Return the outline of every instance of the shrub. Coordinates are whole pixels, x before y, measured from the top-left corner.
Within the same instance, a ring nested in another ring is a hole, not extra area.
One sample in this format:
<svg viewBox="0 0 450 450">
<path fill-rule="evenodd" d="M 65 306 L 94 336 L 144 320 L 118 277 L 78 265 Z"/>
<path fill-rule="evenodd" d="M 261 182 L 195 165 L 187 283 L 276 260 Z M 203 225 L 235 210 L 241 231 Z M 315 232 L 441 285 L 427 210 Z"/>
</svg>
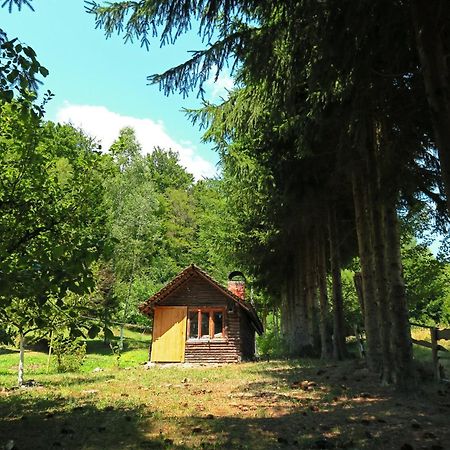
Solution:
<svg viewBox="0 0 450 450">
<path fill-rule="evenodd" d="M 286 356 L 287 352 L 286 345 L 281 335 L 273 330 L 269 329 L 261 336 L 257 336 L 257 350 L 258 356 L 262 359 L 273 359 L 280 358 Z"/>
<path fill-rule="evenodd" d="M 78 339 L 61 336 L 56 336 L 53 342 L 53 352 L 56 359 L 56 370 L 61 373 L 70 372 L 76 372 L 80 370 L 86 356 L 86 343 Z"/>
</svg>

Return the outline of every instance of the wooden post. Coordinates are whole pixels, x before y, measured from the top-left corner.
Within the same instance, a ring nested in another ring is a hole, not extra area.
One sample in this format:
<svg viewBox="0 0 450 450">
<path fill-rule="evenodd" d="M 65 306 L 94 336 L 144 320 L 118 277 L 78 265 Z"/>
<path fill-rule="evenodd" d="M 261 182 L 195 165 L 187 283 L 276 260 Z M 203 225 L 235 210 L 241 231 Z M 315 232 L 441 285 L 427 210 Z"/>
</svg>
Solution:
<svg viewBox="0 0 450 450">
<path fill-rule="evenodd" d="M 440 382 L 439 358 L 438 357 L 438 332 L 437 328 L 433 327 L 430 330 L 431 337 L 432 353 L 433 368 L 435 379 Z"/>
</svg>

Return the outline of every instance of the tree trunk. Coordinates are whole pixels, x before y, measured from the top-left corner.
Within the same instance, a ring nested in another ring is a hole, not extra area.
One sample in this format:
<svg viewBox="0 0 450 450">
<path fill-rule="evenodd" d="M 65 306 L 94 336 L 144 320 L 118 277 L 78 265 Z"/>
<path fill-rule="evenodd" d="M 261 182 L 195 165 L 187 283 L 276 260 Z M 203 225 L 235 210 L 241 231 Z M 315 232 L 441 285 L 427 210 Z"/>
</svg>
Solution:
<svg viewBox="0 0 450 450">
<path fill-rule="evenodd" d="M 53 329 L 50 333 L 50 338 L 48 354 L 46 370 L 46 373 L 50 372 L 49 371 L 50 364 L 52 351 L 53 349 L 53 338 L 54 336 Z"/>
<path fill-rule="evenodd" d="M 291 338 L 290 315 L 291 311 L 290 312 L 289 302 L 291 299 L 289 293 L 290 284 L 288 279 L 285 279 L 283 287 L 281 291 L 281 318 L 280 325 L 282 337 L 286 344 L 288 353 L 291 346 L 290 340 Z"/>
<path fill-rule="evenodd" d="M 388 286 L 388 281 L 385 264 L 385 258 L 383 229 L 384 209 L 379 204 L 374 206 L 372 229 L 373 227 L 374 247 L 375 279 L 378 309 L 378 318 L 380 326 L 381 355 L 382 359 L 382 368 L 381 377 L 383 386 L 389 384 L 393 381 L 391 376 L 392 372 L 392 357 L 390 341 L 390 335 L 392 326 L 389 311 Z"/>
<path fill-rule="evenodd" d="M 421 65 L 425 88 L 441 167 L 442 179 L 446 193 L 448 211 L 450 215 L 450 92 L 450 82 L 448 64 L 448 49 L 444 49 L 443 34 L 444 23 L 440 19 L 440 8 L 448 8 L 447 3 L 434 0 L 411 0 L 413 28 L 415 32 L 416 44 Z M 442 18 L 448 17 L 444 14 Z"/>
<path fill-rule="evenodd" d="M 273 309 L 273 318 L 274 334 L 278 339 L 279 335 L 279 331 L 280 333 L 279 326 L 279 320 L 278 311 L 278 307 L 274 306 Z"/>
<path fill-rule="evenodd" d="M 311 235 L 307 235 L 305 246 L 306 250 L 303 256 L 303 265 L 305 284 L 305 290 L 306 312 L 308 339 L 311 345 L 309 349 L 305 349 L 306 356 L 317 356 L 320 352 L 320 337 L 317 313 L 317 305 L 318 301 L 317 296 L 317 281 L 315 271 L 314 241 Z"/>
<path fill-rule="evenodd" d="M 373 251 L 374 271 L 375 289 L 378 308 L 378 317 L 381 348 L 381 359 L 382 363 L 381 372 L 382 385 L 388 385 L 393 381 L 391 376 L 392 372 L 392 356 L 390 342 L 391 325 L 387 292 L 388 286 L 388 281 L 385 264 L 384 206 L 386 199 L 386 195 L 381 195 L 386 191 L 381 187 L 385 184 L 382 178 L 386 178 L 381 163 L 383 157 L 386 158 L 386 153 L 389 153 L 390 146 L 386 144 L 386 139 L 381 134 L 382 127 L 378 126 L 373 126 L 373 138 L 368 153 L 370 171 L 368 171 L 368 189 L 370 201 L 370 206 L 372 211 L 371 218 L 371 235 L 373 242 Z M 384 152 L 381 156 L 379 152 Z"/>
<path fill-rule="evenodd" d="M 380 340 L 379 336 L 378 309 L 376 300 L 374 276 L 373 271 L 373 264 L 372 245 L 369 225 L 371 220 L 370 211 L 367 207 L 368 199 L 364 190 L 365 186 L 360 174 L 354 170 L 352 180 L 356 227 L 359 252 L 361 267 L 364 309 L 364 322 L 367 344 L 367 361 L 369 369 L 375 372 L 379 372 L 381 365 Z"/>
<path fill-rule="evenodd" d="M 296 288 L 297 293 L 296 297 L 297 305 L 294 318 L 297 329 L 297 356 L 311 356 L 313 353 L 314 339 L 311 323 L 311 318 L 313 313 L 311 309 L 309 287 L 309 276 L 305 250 L 307 244 L 303 244 L 301 250 L 298 255 L 296 273 L 297 271 Z"/>
<path fill-rule="evenodd" d="M 330 206 L 328 213 L 328 225 L 330 252 L 330 260 L 332 283 L 333 322 L 333 357 L 338 360 L 343 359 L 346 355 L 344 324 L 343 297 L 342 288 L 341 272 L 340 251 L 337 233 L 335 206 Z"/>
<path fill-rule="evenodd" d="M 363 290 L 362 283 L 362 276 L 361 272 L 356 272 L 353 279 L 356 292 L 363 319 L 364 322 L 365 313 L 364 306 Z"/>
<path fill-rule="evenodd" d="M 402 273 L 402 268 L 400 250 L 400 240 L 397 215 L 395 201 L 391 201 L 386 205 L 385 218 L 385 234 L 386 238 L 385 243 L 386 264 L 389 284 L 388 298 L 390 307 L 390 313 L 392 325 L 391 334 L 391 343 L 394 357 L 393 366 L 394 367 L 393 378 L 395 383 L 400 390 L 407 391 L 413 389 L 415 385 L 415 376 L 413 364 L 413 356 L 405 286 Z"/>
<path fill-rule="evenodd" d="M 24 380 L 24 337 L 23 333 L 20 333 L 19 348 L 19 356 L 18 377 L 18 385 L 20 388 L 23 384 Z"/>
<path fill-rule="evenodd" d="M 319 321 L 319 325 L 321 345 L 321 359 L 329 359 L 331 355 L 331 337 L 329 333 L 329 328 L 328 324 L 329 318 L 329 311 L 327 287 L 327 273 L 325 240 L 322 231 L 323 231 L 321 227 L 317 227 L 316 238 L 317 273 L 317 281 L 319 293 L 319 304 L 320 308 Z"/>
<path fill-rule="evenodd" d="M 120 326 L 119 342 L 118 347 L 120 351 L 122 351 L 124 346 L 124 322 L 122 322 Z"/>
<path fill-rule="evenodd" d="M 308 343 L 306 324 L 306 315 L 304 299 L 304 293 L 302 288 L 301 273 L 301 268 L 298 263 L 297 257 L 294 257 L 291 263 L 291 271 L 286 279 L 286 287 L 283 302 L 282 321 L 283 335 L 287 345 L 287 352 L 292 357 L 296 357 L 303 356 L 303 349 Z"/>
<path fill-rule="evenodd" d="M 267 328 L 267 320 L 268 312 L 267 307 L 265 304 L 261 312 L 261 320 L 263 327 L 264 330 L 268 329 Z"/>
</svg>

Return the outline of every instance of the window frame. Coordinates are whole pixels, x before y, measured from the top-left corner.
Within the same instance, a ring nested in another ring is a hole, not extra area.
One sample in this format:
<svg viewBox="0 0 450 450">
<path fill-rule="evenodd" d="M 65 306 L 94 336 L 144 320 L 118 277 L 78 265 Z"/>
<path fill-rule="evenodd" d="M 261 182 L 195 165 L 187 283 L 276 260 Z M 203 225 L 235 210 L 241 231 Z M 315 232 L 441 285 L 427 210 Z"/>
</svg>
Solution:
<svg viewBox="0 0 450 450">
<path fill-rule="evenodd" d="M 226 307 L 188 307 L 187 320 L 187 324 L 186 337 L 187 341 L 193 341 L 226 340 L 228 339 L 226 316 Z M 213 313 L 220 312 L 222 315 L 222 336 L 218 337 L 214 337 L 214 326 Z M 197 337 L 190 337 L 191 322 L 191 318 L 190 317 L 193 312 L 197 312 Z M 202 314 L 206 313 L 208 314 L 208 323 L 209 333 L 208 337 L 201 336 L 202 331 L 201 327 L 202 323 Z"/>
</svg>

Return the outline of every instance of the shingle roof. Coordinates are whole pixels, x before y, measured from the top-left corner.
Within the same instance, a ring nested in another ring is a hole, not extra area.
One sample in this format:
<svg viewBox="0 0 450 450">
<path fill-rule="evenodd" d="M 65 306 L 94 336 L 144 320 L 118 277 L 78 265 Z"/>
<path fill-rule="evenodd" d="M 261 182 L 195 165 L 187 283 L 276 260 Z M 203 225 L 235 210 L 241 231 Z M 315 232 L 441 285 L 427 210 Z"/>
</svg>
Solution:
<svg viewBox="0 0 450 450">
<path fill-rule="evenodd" d="M 221 291 L 225 295 L 235 302 L 248 314 L 255 329 L 259 334 L 263 334 L 263 326 L 252 304 L 240 298 L 220 284 L 204 271 L 194 264 L 191 264 L 182 271 L 159 291 L 139 305 L 139 309 L 142 314 L 149 315 L 151 312 L 154 306 L 171 294 L 193 276 L 198 275 L 204 279 L 214 287 Z"/>
</svg>

